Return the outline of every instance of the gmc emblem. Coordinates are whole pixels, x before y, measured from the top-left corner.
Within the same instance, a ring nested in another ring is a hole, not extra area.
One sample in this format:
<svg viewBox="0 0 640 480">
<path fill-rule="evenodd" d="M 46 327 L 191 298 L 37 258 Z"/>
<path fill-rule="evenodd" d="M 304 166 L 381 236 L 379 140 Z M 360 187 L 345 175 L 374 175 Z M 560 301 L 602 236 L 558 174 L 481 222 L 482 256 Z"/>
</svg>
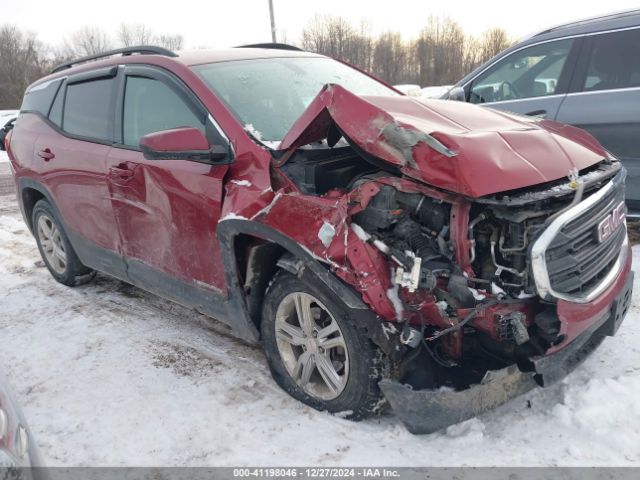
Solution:
<svg viewBox="0 0 640 480">
<path fill-rule="evenodd" d="M 598 224 L 597 229 L 598 242 L 602 242 L 609 238 L 625 220 L 626 209 L 624 201 L 621 201 L 611 212 L 611 213 Z"/>
</svg>

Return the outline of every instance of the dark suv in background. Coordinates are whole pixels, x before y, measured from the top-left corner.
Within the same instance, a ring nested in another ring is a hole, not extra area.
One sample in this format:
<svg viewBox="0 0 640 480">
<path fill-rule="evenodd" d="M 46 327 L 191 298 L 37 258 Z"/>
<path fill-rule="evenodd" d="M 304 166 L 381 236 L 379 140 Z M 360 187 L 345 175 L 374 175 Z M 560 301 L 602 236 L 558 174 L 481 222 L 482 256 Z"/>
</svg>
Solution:
<svg viewBox="0 0 640 480">
<path fill-rule="evenodd" d="M 486 105 L 497 109 L 555 120 L 585 129 L 597 138 L 601 144 L 623 162 L 628 172 L 626 196 L 629 216 L 640 217 L 640 9 L 580 21 L 548 29 L 534 35 L 504 51 L 459 81 L 449 94 L 449 98 L 462 99 L 471 103 Z"/>
</svg>

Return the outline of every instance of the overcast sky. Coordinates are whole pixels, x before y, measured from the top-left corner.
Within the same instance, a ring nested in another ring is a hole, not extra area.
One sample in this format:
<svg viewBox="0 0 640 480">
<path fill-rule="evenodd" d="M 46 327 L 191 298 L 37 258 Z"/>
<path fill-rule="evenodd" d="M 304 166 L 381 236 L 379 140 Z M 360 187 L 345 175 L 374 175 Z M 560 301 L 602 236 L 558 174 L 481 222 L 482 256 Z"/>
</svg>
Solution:
<svg viewBox="0 0 640 480">
<path fill-rule="evenodd" d="M 174 1 L 148 0 L 2 0 L 0 8 L 0 24 L 7 22 L 36 33 L 41 40 L 54 44 L 61 43 L 69 33 L 84 25 L 98 26 L 112 33 L 121 22 L 144 23 L 156 32 L 183 34 L 186 48 L 231 46 L 245 43 L 270 41 L 268 0 L 182 0 Z M 364 20 L 370 24 L 374 34 L 388 30 L 400 31 L 407 39 L 417 35 L 429 15 L 448 16 L 458 21 L 467 32 L 477 34 L 493 26 L 503 26 L 513 37 L 518 38 L 555 24 L 604 13 L 638 7 L 638 0 L 581 1 L 535 0 L 529 2 L 482 0 L 451 0 L 436 2 L 425 0 L 362 1 L 334 0 L 274 0 L 276 21 L 279 34 L 285 34 L 290 42 L 297 40 L 302 29 L 317 14 L 343 15 L 357 25 Z"/>
</svg>

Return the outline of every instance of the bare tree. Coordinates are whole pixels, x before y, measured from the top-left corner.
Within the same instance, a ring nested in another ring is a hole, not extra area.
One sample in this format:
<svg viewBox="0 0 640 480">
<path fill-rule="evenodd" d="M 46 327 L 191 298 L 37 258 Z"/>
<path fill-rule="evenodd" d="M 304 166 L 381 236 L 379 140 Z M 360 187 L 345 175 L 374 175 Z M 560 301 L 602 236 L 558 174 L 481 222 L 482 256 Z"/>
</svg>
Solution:
<svg viewBox="0 0 640 480">
<path fill-rule="evenodd" d="M 302 32 L 301 43 L 305 49 L 334 57 L 371 72 L 391 83 L 417 83 L 423 86 L 453 83 L 482 63 L 507 47 L 512 43 L 505 31 L 500 28 L 489 29 L 479 38 L 466 35 L 458 24 L 449 18 L 429 17 L 424 28 L 416 40 L 404 41 L 398 32 L 386 32 L 374 39 L 369 23 L 363 22 L 357 27 L 341 16 L 316 16 Z M 110 49 L 113 45 L 108 34 L 98 28 L 86 26 L 72 34 L 61 48 L 53 48 L 38 41 L 34 35 L 22 32 L 15 26 L 5 25 L 0 27 L 0 108 L 15 108 L 19 106 L 25 88 L 32 82 L 48 72 L 53 65 L 81 56 L 98 54 Z M 116 44 L 127 46 L 150 44 L 159 45 L 172 50 L 182 50 L 184 41 L 181 34 L 155 34 L 147 25 L 122 23 L 115 33 Z"/>
<path fill-rule="evenodd" d="M 178 34 L 161 34 L 157 35 L 147 26 L 143 24 L 131 24 L 123 23 L 118 27 L 117 34 L 117 39 L 119 44 L 124 47 L 144 45 L 157 45 L 172 50 L 178 50 L 182 49 L 184 40 L 182 35 Z"/>
<path fill-rule="evenodd" d="M 399 33 L 392 32 L 388 32 L 381 35 L 376 41 L 373 56 L 373 70 L 382 79 L 392 84 L 398 84 L 415 80 L 408 67 L 408 49 L 403 42 Z"/>
<path fill-rule="evenodd" d="M 173 51 L 180 50 L 183 48 L 183 44 L 184 40 L 182 35 L 178 34 L 174 35 L 168 34 L 161 34 L 156 36 L 154 42 L 155 44 Z"/>
<path fill-rule="evenodd" d="M 373 40 L 367 32 L 367 25 L 363 23 L 359 32 L 345 18 L 337 16 L 316 16 L 302 32 L 302 44 L 304 49 L 341 59 L 363 69 L 370 70 L 373 47 Z"/>
<path fill-rule="evenodd" d="M 462 63 L 462 70 L 464 76 L 485 61 L 483 54 L 481 41 L 477 38 L 469 35 L 466 40 L 465 45 Z"/>
<path fill-rule="evenodd" d="M 487 30 L 483 35 L 481 49 L 481 60 L 485 61 L 493 57 L 508 47 L 513 43 L 509 38 L 505 30 L 498 27 Z"/>
<path fill-rule="evenodd" d="M 45 61 L 42 54 L 43 46 L 33 35 L 23 33 L 14 26 L 10 25 L 3 25 L 0 29 L 0 109 L 11 108 L 18 108 L 21 104 L 23 93 L 28 85 L 43 75 L 50 67 L 49 62 Z"/>
<path fill-rule="evenodd" d="M 153 43 L 154 39 L 154 35 L 150 28 L 142 24 L 135 24 L 121 23 L 117 30 L 117 41 L 124 47 L 143 45 L 147 45 Z"/>
<path fill-rule="evenodd" d="M 76 57 L 81 56 L 96 55 L 112 48 L 112 44 L 108 35 L 102 30 L 96 27 L 89 26 L 85 26 L 71 35 L 70 39 L 66 43 L 66 49 L 71 55 Z"/>
<path fill-rule="evenodd" d="M 420 85 L 435 85 L 453 83 L 459 79 L 464 73 L 462 68 L 465 48 L 466 37 L 460 26 L 454 21 L 448 18 L 429 17 L 427 25 L 422 31 L 415 44 L 414 52 L 419 70 L 418 77 Z"/>
</svg>

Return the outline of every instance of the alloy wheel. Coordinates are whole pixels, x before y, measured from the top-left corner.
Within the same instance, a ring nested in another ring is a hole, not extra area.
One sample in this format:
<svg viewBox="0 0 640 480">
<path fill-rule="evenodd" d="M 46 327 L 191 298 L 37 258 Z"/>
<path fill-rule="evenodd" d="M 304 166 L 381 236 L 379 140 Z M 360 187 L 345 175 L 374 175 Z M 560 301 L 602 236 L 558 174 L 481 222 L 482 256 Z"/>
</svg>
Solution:
<svg viewBox="0 0 640 480">
<path fill-rule="evenodd" d="M 38 239 L 45 257 L 51 268 L 57 273 L 63 275 L 67 266 L 67 258 L 63 240 L 61 236 L 60 231 L 56 225 L 49 216 L 43 214 L 39 216 L 37 224 L 37 231 Z"/>
<path fill-rule="evenodd" d="M 302 292 L 294 292 L 286 296 L 281 302 L 276 312 L 275 329 L 277 348 L 289 374 L 300 388 L 310 395 L 323 400 L 333 400 L 341 394 L 347 383 L 349 372 L 349 357 L 342 331 L 333 316 L 323 304 L 312 295 Z"/>
</svg>

